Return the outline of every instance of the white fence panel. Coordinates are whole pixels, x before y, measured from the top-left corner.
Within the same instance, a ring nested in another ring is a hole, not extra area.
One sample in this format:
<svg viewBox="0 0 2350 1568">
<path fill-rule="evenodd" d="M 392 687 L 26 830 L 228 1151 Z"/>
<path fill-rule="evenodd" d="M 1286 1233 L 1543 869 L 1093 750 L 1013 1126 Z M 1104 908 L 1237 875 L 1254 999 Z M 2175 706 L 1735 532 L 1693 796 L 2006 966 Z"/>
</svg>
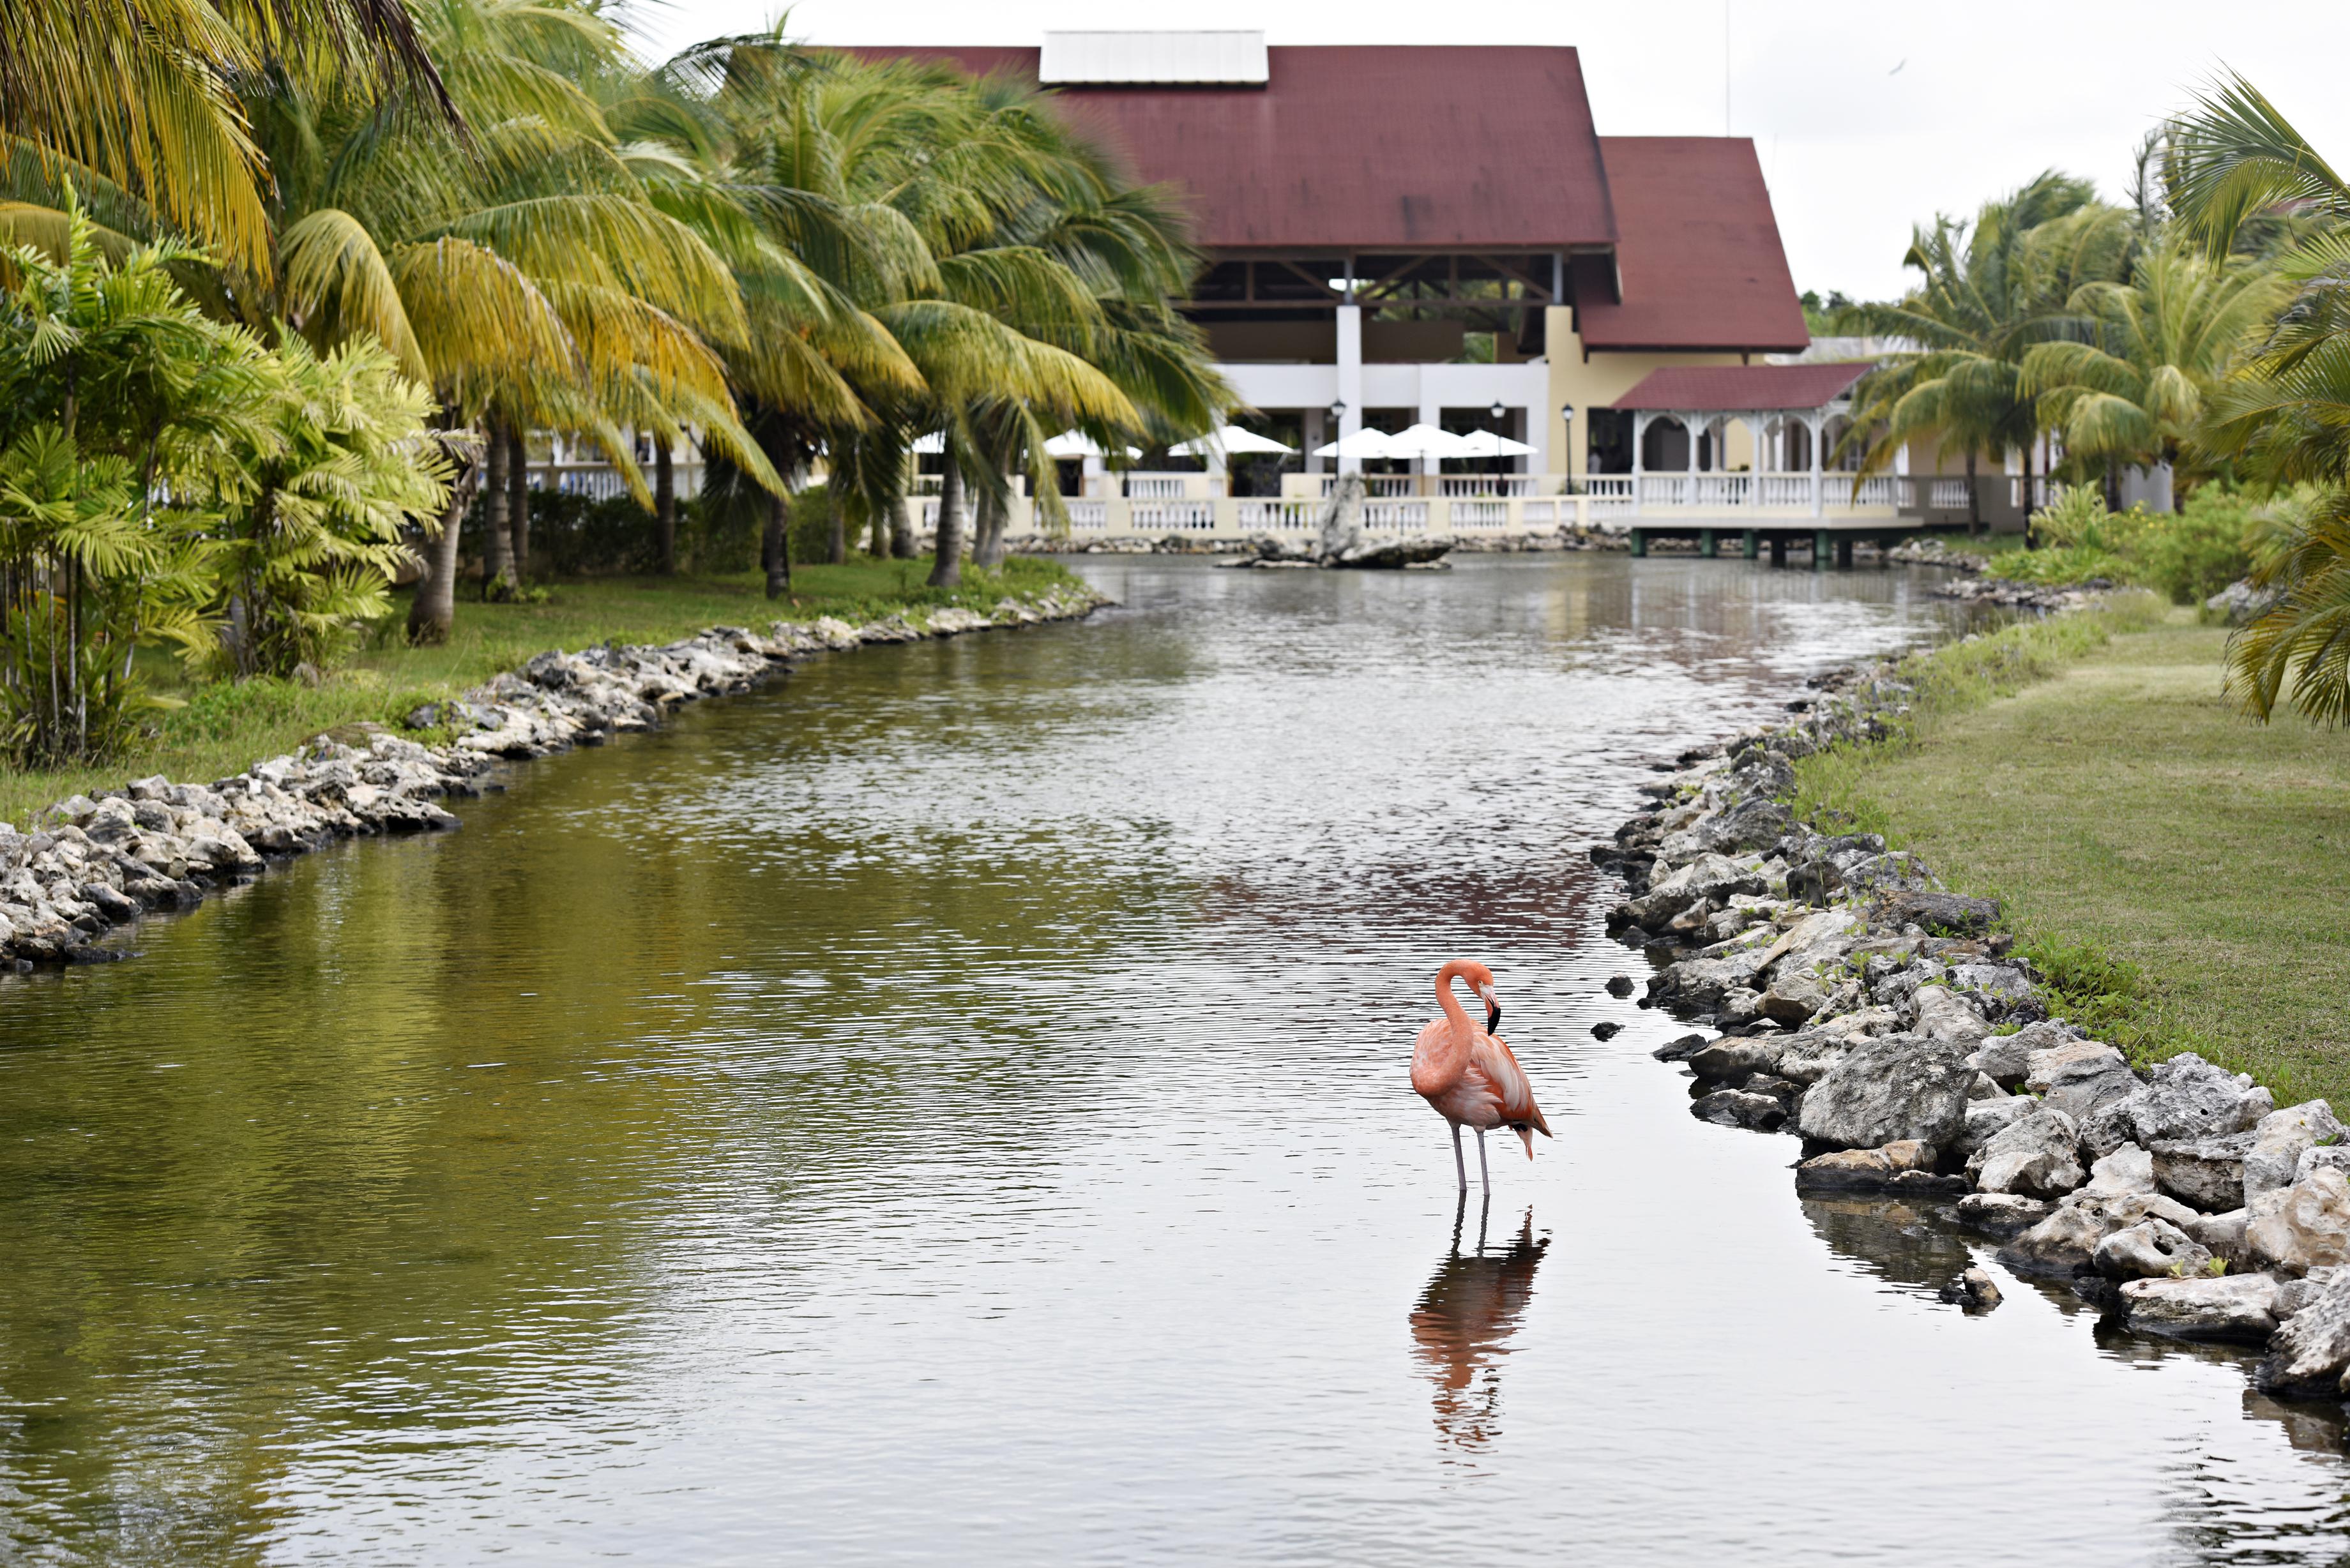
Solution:
<svg viewBox="0 0 2350 1568">
<path fill-rule="evenodd" d="M 1321 502 L 1293 500 L 1243 500 L 1237 505 L 1238 524 L 1245 530 L 1297 532 L 1316 529 L 1325 505 Z"/>
<path fill-rule="evenodd" d="M 1363 525 L 1367 528 L 1409 533 L 1425 531 L 1429 519 L 1429 504 L 1425 502 L 1368 502 L 1362 508 Z"/>
<path fill-rule="evenodd" d="M 1206 501 L 1174 501 L 1137 504 L 1130 510 L 1136 532 L 1159 530 L 1210 532 L 1214 527 L 1213 503 Z"/>
</svg>

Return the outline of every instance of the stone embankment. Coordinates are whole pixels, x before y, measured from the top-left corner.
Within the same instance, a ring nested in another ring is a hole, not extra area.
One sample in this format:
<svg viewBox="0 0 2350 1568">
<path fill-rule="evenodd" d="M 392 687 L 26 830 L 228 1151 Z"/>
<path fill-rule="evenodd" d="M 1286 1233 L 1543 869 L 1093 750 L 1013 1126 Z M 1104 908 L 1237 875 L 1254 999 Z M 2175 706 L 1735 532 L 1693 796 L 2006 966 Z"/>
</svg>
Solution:
<svg viewBox="0 0 2350 1568">
<path fill-rule="evenodd" d="M 1694 1075 L 1692 1114 L 1728 1127 L 1797 1135 L 1804 1142 L 1794 1185 L 1801 1195 L 1877 1195 L 1945 1208 L 1950 1221 L 1997 1240 L 2008 1268 L 2073 1291 L 2135 1334 L 2265 1345 L 2254 1379 L 2276 1396 L 2338 1400 L 2350 1395 L 2350 1143 L 2326 1101 L 2278 1107 L 2269 1089 L 2185 1054 L 2144 1071 L 2058 1016 L 2041 973 L 2013 950 L 1995 902 L 1951 894 L 1919 859 L 1871 835 L 1830 833 L 1791 815 L 1794 761 L 1823 747 L 1883 737 L 1906 711 L 1913 691 L 1883 663 L 1826 676 L 1797 721 L 1690 753 L 1646 789 L 1653 803 L 1591 857 L 1625 878 L 1627 896 L 1608 922 L 1654 964 L 1646 1002 L 1705 1026 L 1657 1052 Z M 1944 1293 L 1979 1311 L 1997 1303 L 1997 1288 L 1970 1271 Z"/>
<path fill-rule="evenodd" d="M 577 653 L 547 652 L 457 699 L 420 708 L 407 717 L 410 729 L 455 732 L 446 744 L 426 745 L 369 725 L 337 732 L 233 777 L 198 785 L 152 776 L 94 797 L 78 795 L 46 810 L 26 833 L 0 824 L 0 962 L 19 969 L 126 956 L 100 942 L 109 930 L 152 910 L 186 910 L 215 888 L 253 879 L 274 862 L 353 836 L 452 828 L 458 822 L 438 801 L 481 794 L 483 777 L 498 761 L 533 758 L 656 725 L 666 711 L 688 701 L 745 691 L 811 653 L 1087 616 L 1106 601 L 1084 589 L 1001 601 L 991 615 L 951 607 L 854 625 L 828 617 L 811 623 L 775 622 L 766 633 L 722 627 L 667 646 L 599 647 Z"/>
</svg>

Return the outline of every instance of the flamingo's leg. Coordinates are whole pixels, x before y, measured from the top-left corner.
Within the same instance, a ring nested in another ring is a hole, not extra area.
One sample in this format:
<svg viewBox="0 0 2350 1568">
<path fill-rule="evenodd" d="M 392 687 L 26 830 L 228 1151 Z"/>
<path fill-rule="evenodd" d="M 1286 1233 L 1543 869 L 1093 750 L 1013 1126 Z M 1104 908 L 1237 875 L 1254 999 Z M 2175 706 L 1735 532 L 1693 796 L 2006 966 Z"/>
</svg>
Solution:
<svg viewBox="0 0 2350 1568">
<path fill-rule="evenodd" d="M 1488 1198 L 1490 1198 L 1490 1178 L 1487 1163 L 1485 1142 L 1485 1129 L 1481 1127 L 1478 1130 L 1478 1145 L 1480 1152 L 1481 1179 Z M 1465 1188 L 1465 1173 L 1462 1182 Z"/>
<path fill-rule="evenodd" d="M 1460 1136 L 1460 1124 L 1454 1123 L 1451 1126 L 1456 1160 L 1456 1168 L 1460 1191 L 1463 1196 L 1464 1203 L 1466 1191 L 1465 1163 Z"/>
</svg>

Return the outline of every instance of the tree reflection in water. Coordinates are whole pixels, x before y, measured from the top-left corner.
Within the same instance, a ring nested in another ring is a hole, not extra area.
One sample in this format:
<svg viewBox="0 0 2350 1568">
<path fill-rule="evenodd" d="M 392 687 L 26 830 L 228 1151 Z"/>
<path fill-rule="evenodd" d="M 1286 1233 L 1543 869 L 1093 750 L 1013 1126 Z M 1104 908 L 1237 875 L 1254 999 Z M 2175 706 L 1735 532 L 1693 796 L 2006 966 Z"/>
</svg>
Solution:
<svg viewBox="0 0 2350 1568">
<path fill-rule="evenodd" d="M 1489 1253 L 1485 1239 L 1491 1196 L 1482 1205 L 1476 1251 L 1464 1256 L 1459 1249 L 1466 1199 L 1465 1191 L 1457 1209 L 1450 1251 L 1412 1309 L 1409 1321 L 1417 1357 L 1435 1385 L 1434 1413 L 1439 1432 L 1455 1448 L 1474 1450 L 1487 1448 L 1498 1433 L 1499 1362 L 1531 1299 L 1534 1273 L 1551 1238 L 1534 1239 L 1529 1207 L 1517 1233 L 1505 1246 Z"/>
</svg>

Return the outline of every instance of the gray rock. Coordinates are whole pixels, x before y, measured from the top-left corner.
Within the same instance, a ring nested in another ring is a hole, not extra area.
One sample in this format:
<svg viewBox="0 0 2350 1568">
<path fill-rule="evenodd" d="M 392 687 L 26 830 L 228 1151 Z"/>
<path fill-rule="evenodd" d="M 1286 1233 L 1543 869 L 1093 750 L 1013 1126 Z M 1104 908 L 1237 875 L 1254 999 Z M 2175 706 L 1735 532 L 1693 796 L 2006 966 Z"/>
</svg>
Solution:
<svg viewBox="0 0 2350 1568">
<path fill-rule="evenodd" d="M 2350 1184 L 2340 1170 L 2322 1168 L 2290 1188 L 2272 1189 L 2248 1203 L 2244 1249 L 2255 1265 L 2286 1275 L 2301 1275 L 2318 1266 L 2337 1266 L 2350 1261 Z"/>
<path fill-rule="evenodd" d="M 2133 1195 L 2150 1195 L 2158 1191 L 2152 1153 L 2134 1144 L 2127 1144 L 2093 1162 L 2088 1181 L 2082 1189 L 2085 1196 L 2101 1200 Z"/>
<path fill-rule="evenodd" d="M 1968 1267 L 1958 1279 L 1945 1285 L 1939 1293 L 1944 1302 L 1962 1303 L 1970 1312 L 1987 1312 L 2000 1304 L 2003 1297 L 1996 1283 L 1985 1271 L 1979 1267 Z"/>
<path fill-rule="evenodd" d="M 1928 985 L 1918 987 L 1914 997 L 1915 1021 L 1912 1033 L 1931 1039 L 1966 1042 L 1970 1048 L 1987 1034 L 1991 1024 L 1980 1012 L 1944 986 Z"/>
<path fill-rule="evenodd" d="M 1762 1014 L 1783 1024 L 1793 1026 L 1807 1021 L 1827 1003 L 1829 992 L 1812 972 L 1799 971 L 1776 980 L 1760 1000 L 1759 1008 Z"/>
<path fill-rule="evenodd" d="M 2206 1274 L 2214 1260 L 2210 1251 L 2178 1228 L 2158 1218 L 2150 1218 L 2107 1234 L 2093 1249 L 2093 1260 L 2099 1272 L 2111 1279 L 2179 1277 Z"/>
<path fill-rule="evenodd" d="M 2079 1037 L 2062 1023 L 2042 1022 L 2029 1024 L 2015 1033 L 1985 1038 L 1977 1051 L 1977 1065 L 2002 1087 L 2012 1089 L 2022 1085 L 2029 1072 L 2032 1056 L 2039 1053 L 2075 1043 Z"/>
<path fill-rule="evenodd" d="M 1734 894 L 1760 895 L 1768 889 L 1761 869 L 1708 852 L 1652 884 L 1648 892 L 1628 903 L 1633 920 L 1646 929 L 1658 929 L 1696 903 L 1705 900 L 1725 903 Z"/>
<path fill-rule="evenodd" d="M 1775 1097 L 1733 1089 L 1721 1089 L 1708 1094 L 1692 1102 L 1691 1111 L 1698 1118 L 1716 1125 L 1764 1132 L 1774 1132 L 1783 1126 L 1788 1116 L 1783 1103 Z"/>
<path fill-rule="evenodd" d="M 1995 901 L 1930 891 L 1897 892 L 1882 898 L 1872 912 L 1877 919 L 1896 929 L 1914 923 L 1932 934 L 1957 937 L 1985 935 L 1998 920 L 2001 908 Z"/>
<path fill-rule="evenodd" d="M 1683 1061 L 1711 1043 L 1706 1035 L 1699 1033 L 1690 1033 L 1680 1036 L 1653 1051 L 1652 1057 L 1663 1062 Z"/>
<path fill-rule="evenodd" d="M 2252 1145 L 2242 1160 L 2243 1187 L 2247 1201 L 2260 1193 L 2293 1185 L 2298 1179 L 2301 1155 L 2314 1147 L 2340 1146 L 2345 1132 L 2325 1100 L 2318 1099 L 2279 1109 L 2262 1118 L 2255 1128 Z"/>
<path fill-rule="evenodd" d="M 1790 1038 L 1781 1046 L 1775 1070 L 1779 1075 L 1805 1085 L 1815 1084 L 1851 1049 L 1846 1041 L 1807 1032 Z"/>
<path fill-rule="evenodd" d="M 1795 1189 L 1800 1194 L 1848 1191 L 1875 1191 L 1883 1189 L 1897 1174 L 1891 1161 L 1879 1148 L 1857 1148 L 1832 1151 L 1801 1162 L 1794 1171 Z"/>
<path fill-rule="evenodd" d="M 2318 1169 L 2336 1169 L 2350 1178 L 2350 1144 L 2313 1147 L 2303 1152 L 2296 1162 L 2293 1180 L 2297 1182 L 2303 1180 Z"/>
<path fill-rule="evenodd" d="M 2312 1269 L 2305 1277 L 2282 1279 L 2279 1283 L 2272 1311 L 2280 1323 L 2294 1315 L 2323 1293 L 2325 1287 L 2338 1271 L 2331 1266 Z"/>
<path fill-rule="evenodd" d="M 2246 1207 L 2243 1163 L 2256 1135 L 2243 1132 L 2225 1136 L 2158 1142 L 2151 1147 L 2157 1187 L 2200 1210 L 2216 1213 Z"/>
<path fill-rule="evenodd" d="M 1978 1069 L 1970 1084 L 1970 1099 L 1974 1102 L 2004 1101 L 2013 1097 L 1988 1075 Z"/>
<path fill-rule="evenodd" d="M 2002 1239 L 2012 1237 L 2038 1223 L 2049 1214 L 2052 1205 L 2044 1201 L 2010 1194 L 1991 1194 L 1974 1193 L 1960 1199 L 1954 1212 L 1959 1221 Z"/>
<path fill-rule="evenodd" d="M 2097 1244 L 2125 1223 L 2106 1204 L 2060 1205 L 2033 1225 L 2013 1236 L 2001 1254 L 2018 1272 L 2048 1274 L 2067 1274 L 2090 1270 Z"/>
<path fill-rule="evenodd" d="M 1915 855 L 1897 851 L 1869 857 L 1842 868 L 1844 885 L 1858 891 L 1891 893 L 1942 892 L 1939 880 Z"/>
<path fill-rule="evenodd" d="M 1799 1128 L 1804 1137 L 1840 1147 L 1872 1147 L 1903 1138 L 1917 1138 L 1943 1147 L 1952 1145 L 1963 1135 L 1970 1070 L 1963 1064 L 1968 1047 L 1957 1043 L 1897 1035 L 1860 1042 L 1850 1048 L 1806 1093 L 1799 1116 Z M 1782 1056 L 1782 1075 L 1794 1077 Z"/>
<path fill-rule="evenodd" d="M 1948 981 L 1952 989 L 1987 1015 L 2004 1018 L 2029 1005 L 2036 1017 L 2036 998 L 2033 985 L 2022 971 L 2012 965 L 1986 961 L 1972 961 L 1953 966 Z"/>
<path fill-rule="evenodd" d="M 2142 1334 L 2189 1339 L 2265 1341 L 2279 1324 L 2273 1310 L 2278 1289 L 2275 1280 L 2265 1273 L 2182 1278 L 2139 1278 L 2122 1284 L 2120 1297 L 2127 1326 Z"/>
<path fill-rule="evenodd" d="M 1981 1191 L 2052 1199 L 2060 1197 L 2081 1186 L 2085 1178 L 2074 1151 L 2077 1130 L 2072 1119 L 2062 1112 L 2042 1108 L 2022 1116 L 1987 1140 L 1968 1161 L 1968 1175 Z"/>
<path fill-rule="evenodd" d="M 2199 1222 L 2182 1226 L 2187 1232 L 2218 1257 L 2225 1260 L 2232 1266 L 2241 1266 L 2250 1262 L 2244 1241 L 2249 1217 L 2247 1209 L 2239 1210 L 2200 1217 Z"/>
<path fill-rule="evenodd" d="M 2274 1396 L 2333 1400 L 2341 1397 L 2344 1370 L 2350 1366 L 2350 1271 L 2339 1271 L 2282 1324 L 2270 1342 L 2270 1354 L 2258 1366 L 2253 1376 L 2257 1386 Z"/>
<path fill-rule="evenodd" d="M 2037 1065 L 2027 1076 L 2047 1104 L 2074 1116 L 2077 1123 L 2085 1123 L 2103 1108 L 2132 1095 L 2142 1085 L 2117 1050 L 2090 1042 L 2078 1042 L 2073 1049 L 2038 1054 L 2033 1059 Z"/>
<path fill-rule="evenodd" d="M 1756 1073 L 1775 1073 L 1780 1052 L 1776 1044 L 1769 1039 L 1751 1037 L 1724 1037 L 1711 1042 L 1685 1058 L 1699 1078 L 1739 1084 Z"/>
<path fill-rule="evenodd" d="M 1997 1099 L 1971 1099 L 1967 1108 L 1964 1129 L 1955 1147 L 1962 1154 L 1973 1156 L 1993 1138 L 2035 1108 L 2034 1102 L 2026 1097 L 2002 1096 Z"/>
</svg>

